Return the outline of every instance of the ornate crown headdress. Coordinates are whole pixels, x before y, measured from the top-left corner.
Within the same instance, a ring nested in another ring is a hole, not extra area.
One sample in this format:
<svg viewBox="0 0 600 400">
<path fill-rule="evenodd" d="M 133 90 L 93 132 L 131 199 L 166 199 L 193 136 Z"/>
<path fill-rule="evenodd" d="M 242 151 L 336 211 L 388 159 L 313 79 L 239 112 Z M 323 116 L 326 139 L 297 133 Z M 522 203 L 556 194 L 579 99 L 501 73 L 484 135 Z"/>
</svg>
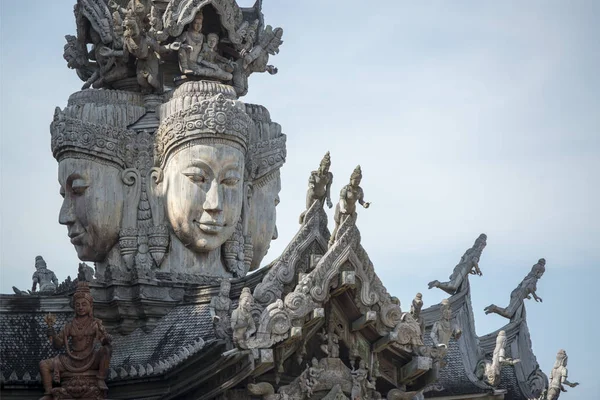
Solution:
<svg viewBox="0 0 600 400">
<path fill-rule="evenodd" d="M 328 168 L 331 166 L 331 162 L 330 153 L 331 152 L 327 151 L 320 163 L 320 167 L 323 167 Z"/>
<path fill-rule="evenodd" d="M 362 179 L 362 173 L 360 165 L 358 165 L 354 170 L 351 175 L 350 180 L 357 179 Z"/>
<path fill-rule="evenodd" d="M 86 90 L 72 94 L 66 107 L 63 111 L 56 107 L 53 120 L 50 126 L 51 134 L 51 146 L 54 157 L 59 161 L 67 155 L 77 154 L 78 156 L 89 157 L 106 161 L 122 169 L 126 168 L 130 156 L 129 152 L 135 139 L 135 132 L 128 130 L 127 126 L 141 117 L 145 112 L 141 95 L 129 92 L 101 90 Z"/>
<path fill-rule="evenodd" d="M 247 113 L 255 123 L 256 128 L 252 133 L 246 163 L 246 168 L 250 175 L 250 179 L 257 183 L 270 180 L 272 173 L 277 172 L 285 162 L 287 153 L 286 148 L 286 135 L 281 132 L 281 126 L 277 123 L 271 121 L 268 110 L 263 106 L 252 104 L 245 104 Z"/>
<path fill-rule="evenodd" d="M 187 82 L 175 89 L 170 100 L 160 107 L 160 126 L 157 133 L 155 147 L 155 163 L 162 166 L 172 151 L 191 141 L 208 141 L 213 143 L 226 142 L 236 145 L 245 153 L 248 148 L 250 133 L 254 127 L 253 122 L 245 111 L 242 102 L 234 100 L 235 95 L 230 86 L 214 83 L 201 81 L 199 82 Z"/>
<path fill-rule="evenodd" d="M 91 305 L 93 305 L 93 298 L 91 294 L 88 282 L 82 281 L 78 281 L 76 290 L 73 296 L 73 299 L 76 300 L 82 298 L 83 298 L 90 302 Z"/>
</svg>

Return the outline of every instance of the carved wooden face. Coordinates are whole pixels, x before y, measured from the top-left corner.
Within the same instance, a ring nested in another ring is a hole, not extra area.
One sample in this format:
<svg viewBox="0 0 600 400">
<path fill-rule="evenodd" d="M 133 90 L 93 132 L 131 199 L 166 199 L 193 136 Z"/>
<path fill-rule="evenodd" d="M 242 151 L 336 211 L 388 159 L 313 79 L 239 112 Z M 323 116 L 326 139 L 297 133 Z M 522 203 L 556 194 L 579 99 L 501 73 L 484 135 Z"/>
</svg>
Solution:
<svg viewBox="0 0 600 400">
<path fill-rule="evenodd" d="M 79 298 L 75 300 L 74 305 L 75 311 L 78 316 L 82 316 L 91 315 L 92 308 L 90 303 L 89 302 L 89 301 L 84 298 Z"/>
<path fill-rule="evenodd" d="M 208 145 L 198 144 L 182 149 L 170 156 L 163 171 L 164 177 L 159 190 L 163 198 L 167 218 L 175 234 L 184 245 L 195 252 L 207 252 L 216 249 L 232 236 L 241 214 L 243 195 L 243 175 L 244 155 L 240 150 L 225 144 L 216 144 Z"/>
<path fill-rule="evenodd" d="M 251 235 L 253 244 L 253 257 L 251 265 L 251 269 L 255 269 L 259 267 L 270 246 L 271 241 L 277 238 L 278 235 L 276 223 L 276 207 L 279 203 L 279 193 L 281 189 L 281 179 L 277 171 L 277 177 L 272 179 L 263 186 L 259 187 L 255 186 L 253 189 L 249 213 L 248 233 Z"/>
<path fill-rule="evenodd" d="M 124 206 L 124 185 L 121 179 L 121 172 L 118 168 L 86 159 L 72 158 L 65 158 L 59 162 L 59 173 L 60 193 L 64 198 L 59 217 L 59 223 L 67 226 L 69 237 L 77 252 L 79 259 L 83 261 L 101 261 L 105 259 L 108 253 L 118 243 L 120 227 Z"/>
</svg>

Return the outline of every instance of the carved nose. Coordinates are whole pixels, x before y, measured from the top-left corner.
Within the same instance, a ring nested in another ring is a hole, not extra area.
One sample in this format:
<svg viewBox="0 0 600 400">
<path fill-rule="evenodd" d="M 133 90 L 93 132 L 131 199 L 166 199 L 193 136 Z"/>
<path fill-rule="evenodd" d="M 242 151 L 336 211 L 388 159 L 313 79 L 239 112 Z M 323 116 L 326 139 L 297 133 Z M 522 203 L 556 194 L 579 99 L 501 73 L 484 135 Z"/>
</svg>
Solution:
<svg viewBox="0 0 600 400">
<path fill-rule="evenodd" d="M 204 210 L 211 211 L 222 211 L 222 196 L 220 186 L 217 181 L 218 180 L 213 180 L 210 187 L 209 191 L 206 193 L 206 197 L 205 201 L 203 205 Z"/>
<path fill-rule="evenodd" d="M 278 230 L 276 225 L 274 228 L 273 237 L 272 235 L 272 240 L 276 240 L 278 237 Z"/>
<path fill-rule="evenodd" d="M 73 203 L 69 200 L 68 196 L 65 196 L 59 214 L 59 224 L 64 225 L 72 225 L 75 221 L 75 217 L 73 207 Z"/>
</svg>

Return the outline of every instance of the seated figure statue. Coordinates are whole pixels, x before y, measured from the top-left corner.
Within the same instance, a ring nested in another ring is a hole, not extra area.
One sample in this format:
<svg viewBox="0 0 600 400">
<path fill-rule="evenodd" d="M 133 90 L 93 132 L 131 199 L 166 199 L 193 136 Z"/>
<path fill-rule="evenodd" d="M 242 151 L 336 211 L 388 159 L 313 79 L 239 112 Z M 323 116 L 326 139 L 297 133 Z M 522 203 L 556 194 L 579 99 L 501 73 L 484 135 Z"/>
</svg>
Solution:
<svg viewBox="0 0 600 400">
<path fill-rule="evenodd" d="M 93 300 L 87 282 L 79 282 L 73 298 L 75 310 L 75 318 L 64 326 L 63 330 L 57 334 L 52 326 L 53 320 L 51 314 L 45 319 L 49 326 L 47 333 L 55 349 L 65 348 L 65 353 L 49 359 L 41 360 L 39 367 L 45 394 L 40 400 L 55 400 L 76 398 L 72 394 L 83 394 L 83 398 L 90 399 L 104 399 L 108 389 L 104 381 L 107 375 L 112 351 L 111 343 L 112 339 L 103 326 L 102 321 L 93 317 Z M 52 388 L 53 378 L 61 384 L 60 388 Z M 101 345 L 100 349 L 95 350 L 95 340 L 99 341 Z"/>
<path fill-rule="evenodd" d="M 54 272 L 48 269 L 45 261 L 42 256 L 36 256 L 35 261 L 35 266 L 36 270 L 32 277 L 33 284 L 32 288 L 32 292 L 36 292 L 36 287 L 39 283 L 39 293 L 54 293 L 56 289 L 58 284 L 58 280 Z"/>
</svg>

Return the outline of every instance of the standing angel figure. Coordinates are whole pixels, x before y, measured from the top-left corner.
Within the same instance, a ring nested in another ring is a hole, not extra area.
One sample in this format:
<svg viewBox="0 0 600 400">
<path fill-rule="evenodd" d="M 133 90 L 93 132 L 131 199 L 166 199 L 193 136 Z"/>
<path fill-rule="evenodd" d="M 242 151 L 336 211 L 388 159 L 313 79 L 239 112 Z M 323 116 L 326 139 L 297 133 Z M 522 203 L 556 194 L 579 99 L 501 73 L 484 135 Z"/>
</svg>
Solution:
<svg viewBox="0 0 600 400">
<path fill-rule="evenodd" d="M 341 224 L 349 217 L 355 218 L 356 214 L 356 201 L 365 208 L 369 208 L 370 203 L 364 201 L 364 193 L 360 185 L 362 178 L 362 173 L 360 165 L 358 165 L 351 175 L 349 184 L 343 187 L 340 193 L 340 199 L 336 207 L 334 216 L 335 226 L 333 233 L 331 235 L 329 243 L 329 247 L 331 247 L 337 238 L 337 232 Z"/>
<path fill-rule="evenodd" d="M 561 392 L 567 392 L 563 385 L 566 385 L 573 388 L 579 385 L 578 381 L 572 383 L 568 381 L 568 374 L 567 365 L 568 357 L 565 350 L 561 349 L 557 354 L 555 363 L 549 378 L 549 385 L 546 397 L 542 396 L 542 400 L 558 400 Z"/>
</svg>

